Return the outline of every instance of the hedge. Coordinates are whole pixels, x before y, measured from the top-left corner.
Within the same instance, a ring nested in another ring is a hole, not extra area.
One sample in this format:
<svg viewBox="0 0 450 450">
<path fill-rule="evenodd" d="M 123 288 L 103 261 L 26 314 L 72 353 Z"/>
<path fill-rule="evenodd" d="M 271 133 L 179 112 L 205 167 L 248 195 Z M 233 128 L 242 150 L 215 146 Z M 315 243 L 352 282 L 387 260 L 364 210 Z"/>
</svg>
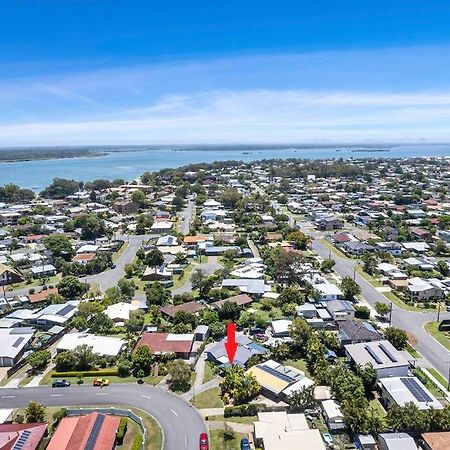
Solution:
<svg viewBox="0 0 450 450">
<path fill-rule="evenodd" d="M 120 420 L 120 421 L 116 437 L 118 445 L 122 445 L 125 434 L 127 430 L 128 422 L 126 418 L 124 417 L 123 416 Z"/>
<path fill-rule="evenodd" d="M 76 371 L 56 372 L 52 372 L 51 375 L 52 378 L 63 378 L 76 377 L 80 376 L 83 377 L 96 376 L 100 377 L 105 376 L 117 376 L 117 368 L 112 369 L 101 370 L 81 371 Z"/>
<path fill-rule="evenodd" d="M 259 412 L 263 412 L 267 409 L 265 404 L 247 404 L 245 405 L 235 406 L 231 406 L 225 407 L 224 412 L 224 417 L 237 416 L 255 416 Z"/>
<path fill-rule="evenodd" d="M 142 448 L 143 439 L 141 435 L 137 435 L 134 440 L 132 445 L 131 450 L 141 450 Z"/>
</svg>

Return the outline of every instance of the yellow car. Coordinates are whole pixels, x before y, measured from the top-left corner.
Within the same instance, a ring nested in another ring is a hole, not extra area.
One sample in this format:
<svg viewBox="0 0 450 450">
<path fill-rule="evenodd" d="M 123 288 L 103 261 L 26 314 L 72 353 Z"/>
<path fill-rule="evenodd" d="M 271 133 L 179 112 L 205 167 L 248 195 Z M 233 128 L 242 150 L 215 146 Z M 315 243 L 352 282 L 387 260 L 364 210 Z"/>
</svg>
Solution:
<svg viewBox="0 0 450 450">
<path fill-rule="evenodd" d="M 93 382 L 93 386 L 101 386 L 99 387 L 107 386 L 111 383 L 110 382 L 108 379 L 100 378 L 95 378 Z"/>
</svg>

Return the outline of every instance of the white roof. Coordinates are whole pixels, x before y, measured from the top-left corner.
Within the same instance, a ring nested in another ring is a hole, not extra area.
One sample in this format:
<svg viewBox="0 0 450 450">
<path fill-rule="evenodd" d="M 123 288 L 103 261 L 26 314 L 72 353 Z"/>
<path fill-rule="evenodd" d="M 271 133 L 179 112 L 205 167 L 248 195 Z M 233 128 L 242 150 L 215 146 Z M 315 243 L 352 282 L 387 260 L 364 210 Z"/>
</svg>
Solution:
<svg viewBox="0 0 450 450">
<path fill-rule="evenodd" d="M 65 334 L 57 346 L 57 350 L 72 350 L 79 345 L 85 344 L 92 347 L 92 351 L 101 355 L 114 356 L 118 355 L 126 343 L 125 340 L 115 337 L 99 336 L 86 333 L 68 333 L 70 334 Z"/>
<path fill-rule="evenodd" d="M 0 329 L 0 357 L 16 358 L 20 353 L 24 347 L 32 338 L 34 333 L 28 328 L 23 330 L 23 331 L 19 328 L 14 328 L 10 329 L 6 328 L 4 329 Z"/>
<path fill-rule="evenodd" d="M 81 246 L 77 251 L 78 254 L 85 253 L 96 253 L 99 247 L 98 245 L 88 244 Z"/>
<path fill-rule="evenodd" d="M 191 334 L 175 334 L 171 333 L 167 335 L 166 340 L 167 341 L 193 341 L 194 338 L 194 334 L 190 333 Z"/>
<path fill-rule="evenodd" d="M 330 399 L 322 402 L 322 407 L 326 415 L 329 420 L 343 419 L 344 417 L 339 404 L 338 402 L 332 399 Z"/>
<path fill-rule="evenodd" d="M 292 320 L 282 319 L 278 319 L 280 320 L 275 320 L 271 322 L 271 325 L 275 334 L 281 333 L 289 331 L 289 328 L 292 323 Z"/>
<path fill-rule="evenodd" d="M 129 319 L 130 312 L 138 309 L 138 305 L 122 302 L 120 302 L 115 304 L 108 306 L 104 312 L 107 316 L 113 320 L 116 319 L 120 319 L 125 320 Z"/>
<path fill-rule="evenodd" d="M 166 221 L 162 221 L 160 222 L 155 222 L 151 227 L 151 229 L 171 229 L 174 223 Z"/>
<path fill-rule="evenodd" d="M 2 424 L 6 422 L 11 416 L 14 411 L 14 409 L 0 409 L 0 424 Z"/>
</svg>

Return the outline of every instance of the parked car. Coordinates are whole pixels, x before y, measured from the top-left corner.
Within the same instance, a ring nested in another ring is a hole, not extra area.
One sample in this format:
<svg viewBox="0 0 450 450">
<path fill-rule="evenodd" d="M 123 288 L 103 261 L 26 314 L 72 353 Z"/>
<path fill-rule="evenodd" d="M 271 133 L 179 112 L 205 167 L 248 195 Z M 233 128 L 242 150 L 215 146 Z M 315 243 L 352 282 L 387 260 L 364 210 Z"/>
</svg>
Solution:
<svg viewBox="0 0 450 450">
<path fill-rule="evenodd" d="M 263 342 L 265 342 L 270 338 L 267 335 L 263 334 L 257 334 L 253 336 L 256 337 L 254 338 Z"/>
<path fill-rule="evenodd" d="M 265 333 L 265 329 L 258 327 L 252 327 L 251 329 L 250 327 L 249 334 L 252 335 L 263 334 Z"/>
<path fill-rule="evenodd" d="M 102 378 L 95 378 L 93 382 L 93 386 L 101 386 L 99 387 L 107 386 L 111 383 L 110 382 L 108 379 Z"/>
<path fill-rule="evenodd" d="M 240 444 L 240 449 L 243 450 L 250 450 L 250 446 L 249 442 L 247 438 L 242 438 Z"/>
<path fill-rule="evenodd" d="M 200 434 L 199 443 L 199 450 L 209 450 L 209 446 L 208 437 L 207 433 L 202 433 Z"/>
<path fill-rule="evenodd" d="M 70 381 L 63 379 L 61 380 L 55 380 L 52 382 L 52 386 L 53 388 L 58 387 L 68 387 L 71 385 Z"/>
</svg>

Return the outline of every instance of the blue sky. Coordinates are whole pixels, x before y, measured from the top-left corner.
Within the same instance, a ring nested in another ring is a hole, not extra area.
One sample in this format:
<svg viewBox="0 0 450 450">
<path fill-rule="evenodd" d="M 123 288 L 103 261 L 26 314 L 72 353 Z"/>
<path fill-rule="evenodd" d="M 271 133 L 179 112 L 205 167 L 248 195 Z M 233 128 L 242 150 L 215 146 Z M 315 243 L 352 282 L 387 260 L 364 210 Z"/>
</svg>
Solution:
<svg viewBox="0 0 450 450">
<path fill-rule="evenodd" d="M 0 0 L 0 146 L 27 145 L 157 143 L 321 142 L 410 141 L 450 141 L 450 38 L 448 31 L 450 20 L 450 3 L 445 1 L 299 1 L 142 1 Z"/>
</svg>

